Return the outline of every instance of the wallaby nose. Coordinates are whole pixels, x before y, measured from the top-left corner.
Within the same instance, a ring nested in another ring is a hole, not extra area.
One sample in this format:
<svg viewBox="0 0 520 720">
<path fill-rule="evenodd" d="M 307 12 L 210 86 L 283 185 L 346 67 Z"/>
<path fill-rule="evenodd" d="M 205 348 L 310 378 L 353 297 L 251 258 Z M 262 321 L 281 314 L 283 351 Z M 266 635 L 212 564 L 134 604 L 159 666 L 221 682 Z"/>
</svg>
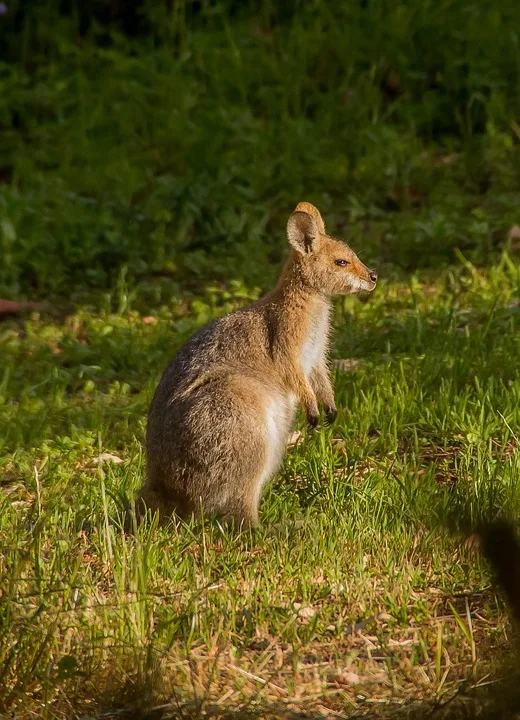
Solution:
<svg viewBox="0 0 520 720">
<path fill-rule="evenodd" d="M 369 272 L 369 276 L 372 282 L 373 280 L 374 284 L 376 282 L 378 277 L 377 272 L 376 272 L 372 270 L 370 271 Z"/>
</svg>

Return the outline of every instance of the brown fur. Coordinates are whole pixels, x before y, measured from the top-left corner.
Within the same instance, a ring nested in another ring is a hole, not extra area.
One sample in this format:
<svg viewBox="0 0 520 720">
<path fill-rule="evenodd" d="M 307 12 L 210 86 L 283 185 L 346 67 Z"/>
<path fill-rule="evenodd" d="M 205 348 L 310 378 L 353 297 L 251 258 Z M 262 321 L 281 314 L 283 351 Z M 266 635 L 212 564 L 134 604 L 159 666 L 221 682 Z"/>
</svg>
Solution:
<svg viewBox="0 0 520 720">
<path fill-rule="evenodd" d="M 164 373 L 152 401 L 148 416 L 147 445 L 148 474 L 140 495 L 141 503 L 167 517 L 173 513 L 186 518 L 195 513 L 216 514 L 239 525 L 254 526 L 258 525 L 258 507 L 262 488 L 281 463 L 298 402 L 302 404 L 310 424 L 315 426 L 319 418 L 319 404 L 323 405 L 328 421 L 334 421 L 336 409 L 326 358 L 331 295 L 373 291 L 378 277 L 364 265 L 347 245 L 326 235 L 324 223 L 318 210 L 308 203 L 300 203 L 288 220 L 287 232 L 292 251 L 275 289 L 256 303 L 210 323 L 201 329 L 174 358 Z M 335 264 L 336 259 L 349 261 L 345 268 Z"/>
</svg>

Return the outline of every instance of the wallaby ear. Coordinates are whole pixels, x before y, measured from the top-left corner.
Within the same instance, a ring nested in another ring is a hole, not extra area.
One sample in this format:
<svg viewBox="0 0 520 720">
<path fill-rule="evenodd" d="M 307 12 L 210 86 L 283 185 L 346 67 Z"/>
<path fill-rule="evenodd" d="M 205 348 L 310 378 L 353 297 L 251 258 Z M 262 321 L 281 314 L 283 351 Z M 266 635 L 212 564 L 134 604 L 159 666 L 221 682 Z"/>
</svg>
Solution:
<svg viewBox="0 0 520 720">
<path fill-rule="evenodd" d="M 298 252 L 303 255 L 316 251 L 319 243 L 319 234 L 316 222 L 313 216 L 306 212 L 300 211 L 294 211 L 290 217 L 287 224 L 287 235 L 290 245 Z"/>
<path fill-rule="evenodd" d="M 320 213 L 318 209 L 313 205 L 307 202 L 300 202 L 295 209 L 295 212 L 305 212 L 312 216 L 315 220 L 320 234 L 325 234 L 325 227 L 324 222 Z"/>
</svg>

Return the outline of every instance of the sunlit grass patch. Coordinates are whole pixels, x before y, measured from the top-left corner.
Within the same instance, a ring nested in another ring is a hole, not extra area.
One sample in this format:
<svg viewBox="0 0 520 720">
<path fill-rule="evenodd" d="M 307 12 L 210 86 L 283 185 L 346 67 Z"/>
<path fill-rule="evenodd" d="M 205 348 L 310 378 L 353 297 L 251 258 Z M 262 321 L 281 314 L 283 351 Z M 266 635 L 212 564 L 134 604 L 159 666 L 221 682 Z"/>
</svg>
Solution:
<svg viewBox="0 0 520 720">
<path fill-rule="evenodd" d="M 190 316 L 181 305 L 156 309 L 153 323 L 125 305 L 119 312 L 80 310 L 64 322 L 37 315 L 22 324 L 14 320 L 3 325 L 2 443 L 1 574 L 6 580 L 1 598 L 2 710 L 67 715 L 67 702 L 123 702 L 114 688 L 126 686 L 127 700 L 145 682 L 149 703 L 177 702 L 240 707 L 247 703 L 264 707 L 276 701 L 288 707 L 319 705 L 343 713 L 364 698 L 394 701 L 450 695 L 463 681 L 477 685 L 490 671 L 496 652 L 507 640 L 506 615 L 475 549 L 462 543 L 472 526 L 501 514 L 518 515 L 518 462 L 518 275 L 507 257 L 484 272 L 467 265 L 434 277 L 413 276 L 408 284 L 384 282 L 368 303 L 338 302 L 333 356 L 346 361 L 336 369 L 337 424 L 314 434 L 300 424 L 303 434 L 263 497 L 261 530 L 235 536 L 213 523 L 158 527 L 153 521 L 126 535 L 112 520 L 142 481 L 144 420 L 154 385 L 169 356 L 201 322 L 228 309 L 228 300 L 197 301 L 198 312 Z"/>
</svg>

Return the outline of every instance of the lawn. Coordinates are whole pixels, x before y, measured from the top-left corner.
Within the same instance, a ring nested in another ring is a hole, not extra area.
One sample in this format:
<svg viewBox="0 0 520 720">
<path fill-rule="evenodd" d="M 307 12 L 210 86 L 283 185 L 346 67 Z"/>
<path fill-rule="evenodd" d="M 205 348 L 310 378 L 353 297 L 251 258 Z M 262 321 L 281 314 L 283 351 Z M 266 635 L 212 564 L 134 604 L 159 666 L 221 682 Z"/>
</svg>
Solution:
<svg viewBox="0 0 520 720">
<path fill-rule="evenodd" d="M 513 648 L 507 610 L 471 535 L 482 521 L 520 515 L 520 270 L 520 101 L 519 8 L 507 3 L 424 3 L 315 3 L 280 11 L 267 2 L 250 5 L 249 15 L 234 4 L 174 4 L 169 25 L 149 10 L 150 32 L 133 39 L 95 24 L 78 40 L 74 16 L 58 18 L 50 36 L 51 9 L 0 29 L 19 39 L 4 47 L 0 71 L 0 297 L 41 302 L 41 310 L 1 321 L 0 343 L 0 715 L 16 718 L 182 717 L 258 713 L 262 716 L 407 717 L 419 699 L 433 712 L 474 712 L 487 704 L 485 689 L 504 675 L 503 660 Z M 140 486 L 144 471 L 143 443 L 147 408 L 160 374 L 173 353 L 206 321 L 248 303 L 272 286 L 286 254 L 285 219 L 301 199 L 318 205 L 331 233 L 347 240 L 366 263 L 379 269 L 380 283 L 371 298 L 336 301 L 332 350 L 338 418 L 333 427 L 310 431 L 299 418 L 300 437 L 262 498 L 260 530 L 236 535 L 213 522 L 158 526 L 153 518 L 129 534 L 117 524 L 118 511 Z"/>
</svg>

